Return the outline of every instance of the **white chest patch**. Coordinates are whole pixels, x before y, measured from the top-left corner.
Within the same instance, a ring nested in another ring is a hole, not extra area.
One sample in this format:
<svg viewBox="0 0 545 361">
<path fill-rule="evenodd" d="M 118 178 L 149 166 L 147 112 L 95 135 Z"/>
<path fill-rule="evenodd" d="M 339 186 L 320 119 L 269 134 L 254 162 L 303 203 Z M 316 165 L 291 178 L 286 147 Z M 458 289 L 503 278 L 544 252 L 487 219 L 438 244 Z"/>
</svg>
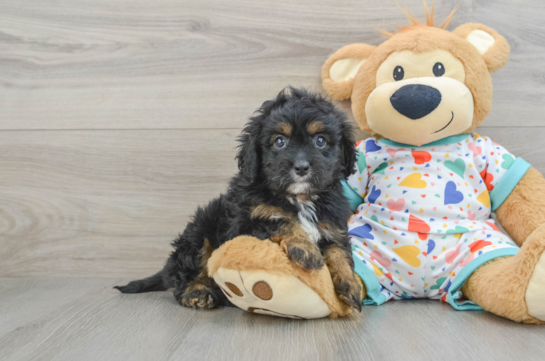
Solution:
<svg viewBox="0 0 545 361">
<path fill-rule="evenodd" d="M 306 182 L 296 182 L 298 183 L 294 183 L 289 186 L 287 191 L 290 193 L 295 195 L 307 192 L 310 188 L 310 184 Z"/>
<path fill-rule="evenodd" d="M 303 229 L 308 235 L 311 242 L 315 244 L 320 240 L 321 236 L 319 231 L 317 227 L 317 219 L 315 205 L 311 200 L 306 202 L 297 202 L 299 207 L 298 217 L 300 224 Z"/>
</svg>

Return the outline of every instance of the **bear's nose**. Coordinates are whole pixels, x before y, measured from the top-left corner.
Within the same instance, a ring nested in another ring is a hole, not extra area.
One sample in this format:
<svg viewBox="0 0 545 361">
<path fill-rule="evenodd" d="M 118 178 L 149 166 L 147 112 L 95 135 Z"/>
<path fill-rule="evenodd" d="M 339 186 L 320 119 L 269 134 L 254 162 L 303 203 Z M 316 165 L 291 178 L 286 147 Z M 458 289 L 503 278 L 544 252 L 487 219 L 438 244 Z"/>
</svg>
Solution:
<svg viewBox="0 0 545 361">
<path fill-rule="evenodd" d="M 399 89 L 391 96 L 390 101 L 393 107 L 401 114 L 413 120 L 421 118 L 427 115 L 437 108 L 441 101 L 441 95 L 440 91 L 430 86 L 419 84 L 410 84 L 404 86 Z"/>
</svg>

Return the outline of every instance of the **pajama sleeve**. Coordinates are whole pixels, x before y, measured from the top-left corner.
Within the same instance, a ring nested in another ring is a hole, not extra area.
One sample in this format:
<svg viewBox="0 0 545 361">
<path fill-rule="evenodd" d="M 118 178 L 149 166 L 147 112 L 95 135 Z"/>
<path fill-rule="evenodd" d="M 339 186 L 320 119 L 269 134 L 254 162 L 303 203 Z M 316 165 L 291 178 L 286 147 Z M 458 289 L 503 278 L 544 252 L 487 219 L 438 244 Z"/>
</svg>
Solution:
<svg viewBox="0 0 545 361">
<path fill-rule="evenodd" d="M 476 166 L 479 167 L 479 173 L 489 192 L 492 212 L 494 211 L 502 204 L 525 174 L 531 165 L 519 157 L 515 157 L 499 144 L 495 143 L 489 138 L 475 134 L 470 141 L 469 148 L 473 152 Z"/>
<path fill-rule="evenodd" d="M 369 176 L 368 166 L 366 161 L 365 142 L 361 141 L 356 144 L 357 156 L 356 168 L 355 173 L 348 177 L 347 181 L 342 181 L 343 191 L 344 194 L 348 200 L 351 208 L 354 212 L 362 203 L 367 191 L 367 184 Z"/>
</svg>

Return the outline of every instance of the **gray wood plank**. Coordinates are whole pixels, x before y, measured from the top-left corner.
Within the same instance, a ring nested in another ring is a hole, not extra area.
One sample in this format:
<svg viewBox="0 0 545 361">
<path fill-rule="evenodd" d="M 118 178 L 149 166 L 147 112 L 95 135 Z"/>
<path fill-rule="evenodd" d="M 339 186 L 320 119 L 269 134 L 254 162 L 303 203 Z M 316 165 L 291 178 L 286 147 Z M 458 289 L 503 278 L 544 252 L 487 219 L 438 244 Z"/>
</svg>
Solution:
<svg viewBox="0 0 545 361">
<path fill-rule="evenodd" d="M 304 0 L 295 2 L 272 0 L 256 1 L 246 0 L 180 0 L 132 1 L 90 0 L 28 1 L 0 0 L 0 129 L 83 129 L 240 128 L 250 114 L 262 103 L 288 84 L 321 91 L 320 68 L 330 54 L 345 44 L 356 42 L 380 43 L 384 40 L 377 32 L 378 26 L 392 30 L 407 22 L 394 1 L 350 0 L 340 3 L 332 0 Z M 545 3 L 537 0 L 513 2 L 509 0 L 468 1 L 463 1 L 450 29 L 465 22 L 481 22 L 499 31 L 506 36 L 512 48 L 511 60 L 506 67 L 494 75 L 494 110 L 487 120 L 487 125 L 543 126 L 545 88 L 540 64 L 545 55 L 544 26 L 541 15 L 545 12 Z M 453 0 L 437 0 L 436 18 L 441 21 L 458 2 Z M 422 0 L 404 0 L 403 5 L 423 17 Z M 341 105 L 348 110 L 348 102 Z"/>
<path fill-rule="evenodd" d="M 64 131 L 0 132 L 0 265 L 0 276 L 44 276 L 53 274 L 86 277 L 99 275 L 109 277 L 119 275 L 139 274 L 143 276 L 151 269 L 161 268 L 170 250 L 169 242 L 181 231 L 198 205 L 203 205 L 225 190 L 229 179 L 236 170 L 235 153 L 237 130 L 214 130 L 158 131 Z M 95 264 L 97 259 L 105 261 L 102 265 Z"/>
<path fill-rule="evenodd" d="M 201 312 L 176 305 L 170 292 L 123 295 L 110 288 L 123 280 L 75 279 L 0 279 L 0 290 L 10 289 L 8 296 L 0 292 L 0 320 L 10 317 L 14 324 L 0 332 L 0 359 L 8 361 L 21 360 L 208 360 L 212 359 L 227 360 L 388 360 L 392 359 L 415 360 L 466 360 L 475 361 L 524 359 L 529 360 L 542 360 L 545 349 L 545 328 L 514 323 L 486 313 L 477 311 L 460 312 L 438 301 L 393 301 L 378 307 L 365 307 L 362 314 L 356 314 L 344 319 L 300 321 L 246 313 L 233 307 Z"/>
<path fill-rule="evenodd" d="M 237 130 L 176 130 L 120 131 L 107 130 L 103 131 L 0 131 L 0 253 L 0 277 L 144 277 L 161 268 L 170 250 L 169 243 L 183 228 L 198 205 L 203 205 L 226 189 L 228 181 L 236 170 L 235 153 Z M 545 171 L 545 149 L 538 146 L 545 136 L 545 128 L 493 128 L 479 128 L 481 134 L 488 135 L 515 154 L 524 158 L 541 171 Z"/>
</svg>

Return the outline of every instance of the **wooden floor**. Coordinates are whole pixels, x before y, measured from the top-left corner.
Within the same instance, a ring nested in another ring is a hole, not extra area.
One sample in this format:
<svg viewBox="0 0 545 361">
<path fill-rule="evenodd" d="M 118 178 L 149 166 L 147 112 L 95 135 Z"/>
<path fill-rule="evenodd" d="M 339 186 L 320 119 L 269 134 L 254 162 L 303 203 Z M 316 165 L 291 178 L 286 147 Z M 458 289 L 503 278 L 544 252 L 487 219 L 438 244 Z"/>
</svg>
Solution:
<svg viewBox="0 0 545 361">
<path fill-rule="evenodd" d="M 403 359 L 536 360 L 545 358 L 545 328 L 519 325 L 479 312 L 457 312 L 437 302 L 413 301 L 366 308 L 362 314 L 347 319 L 300 322 L 246 314 L 234 308 L 200 313 L 176 306 L 167 292 L 126 297 L 113 291 L 111 285 L 158 271 L 170 250 L 169 242 L 183 228 L 194 209 L 220 193 L 235 170 L 235 138 L 250 115 L 264 101 L 289 84 L 322 92 L 319 73 L 324 60 L 336 49 L 351 42 L 381 43 L 377 28 L 391 30 L 406 23 L 394 0 L 259 0 L 0 0 L 0 278 L 0 360 L 301 359 Z M 540 0 L 437 0 L 436 18 L 442 20 L 457 3 L 461 5 L 449 29 L 466 22 L 481 22 L 501 32 L 511 44 L 512 54 L 507 66 L 494 75 L 494 103 L 492 112 L 479 130 L 545 172 L 545 70 L 545 3 Z M 422 16 L 421 0 L 404 0 L 399 3 Z M 338 102 L 339 106 L 351 116 L 349 102 Z"/>
<path fill-rule="evenodd" d="M 362 314 L 336 320 L 326 319 L 308 321 L 290 320 L 247 313 L 233 307 L 203 312 L 181 307 L 175 303 L 171 293 L 163 292 L 134 295 L 121 295 L 110 288 L 122 280 L 73 279 L 2 279 L 0 285 L 0 360 L 26 360 L 107 361 L 129 360 L 133 361 L 162 360 L 270 360 L 462 360 L 489 361 L 512 360 L 542 360 L 545 353 L 545 327 L 517 324 L 483 312 L 458 312 L 448 305 L 429 300 L 391 302 L 380 307 L 366 306 Z"/>
</svg>

